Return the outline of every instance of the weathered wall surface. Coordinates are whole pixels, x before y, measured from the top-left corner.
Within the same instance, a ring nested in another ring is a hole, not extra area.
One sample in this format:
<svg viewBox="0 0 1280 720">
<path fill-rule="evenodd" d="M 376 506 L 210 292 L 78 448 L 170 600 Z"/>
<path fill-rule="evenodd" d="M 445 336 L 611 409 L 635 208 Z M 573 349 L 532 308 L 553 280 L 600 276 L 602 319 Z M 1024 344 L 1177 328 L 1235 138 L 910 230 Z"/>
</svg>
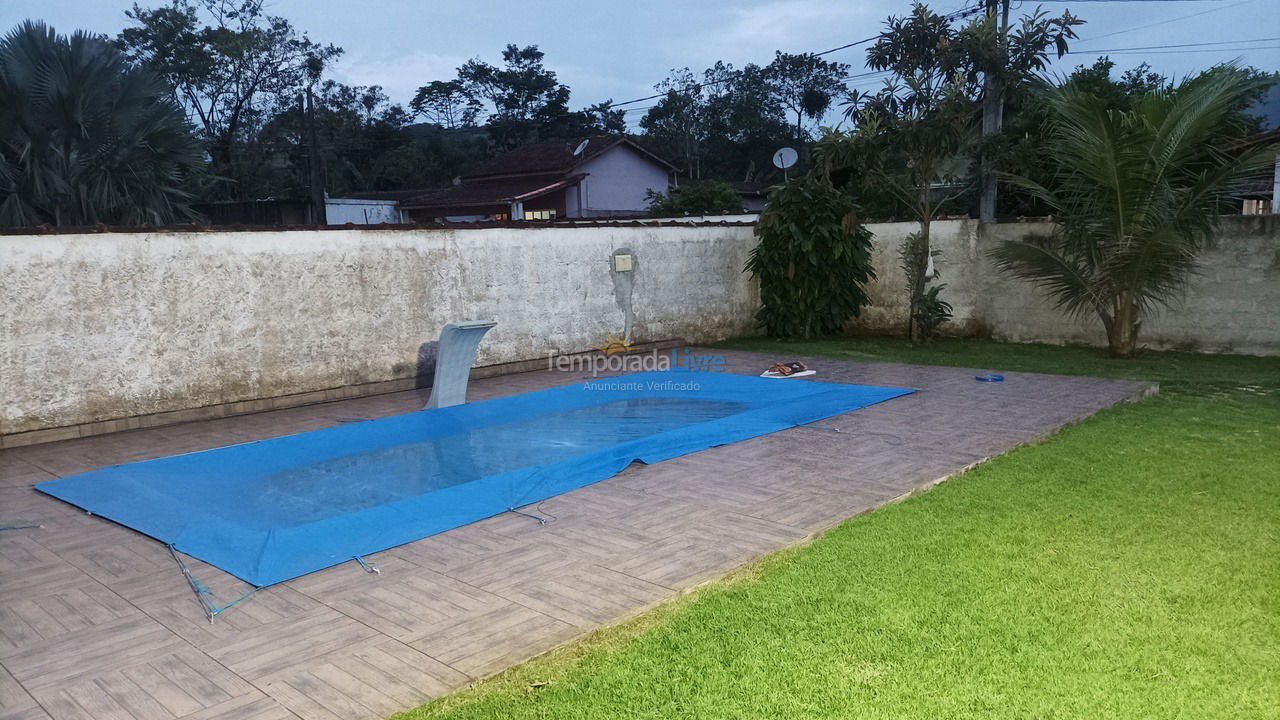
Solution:
<svg viewBox="0 0 1280 720">
<path fill-rule="evenodd" d="M 984 264 L 979 256 L 976 235 L 979 224 L 972 220 L 934 222 L 931 228 L 931 247 L 942 252 L 935 260 L 935 265 L 940 274 L 939 282 L 948 283 L 943 295 L 953 306 L 954 318 L 952 330 L 958 334 L 968 334 L 981 330 L 979 302 Z M 916 223 L 874 223 L 867 226 L 873 233 L 872 263 L 878 278 L 867 288 L 871 304 L 854 324 L 856 330 L 878 333 L 905 332 L 908 314 L 907 278 L 900 266 L 899 249 L 906 237 L 917 230 Z"/>
<path fill-rule="evenodd" d="M 0 236 L 0 435 L 415 376 L 421 344 L 434 339 L 446 321 L 491 318 L 499 323 L 482 344 L 479 364 L 493 364 L 586 350 L 611 332 L 622 334 L 625 318 L 611 272 L 610 254 L 625 246 L 636 256 L 631 294 L 636 342 L 680 338 L 702 343 L 752 331 L 758 293 L 742 269 L 753 242 L 751 226 L 688 226 L 680 227 L 570 227 L 541 229 L 361 230 Z"/>
<path fill-rule="evenodd" d="M 635 342 L 682 339 L 705 342 L 753 332 L 758 290 L 742 270 L 754 241 L 750 225 L 671 225 L 646 227 L 582 225 L 551 228 L 421 229 L 0 236 L 0 440 L 6 435 L 404 379 L 419 375 L 419 350 L 451 319 L 495 319 L 500 323 L 481 346 L 480 364 L 498 364 L 586 350 L 610 333 L 624 334 L 629 300 Z M 1141 342 L 1150 347 L 1280 355 L 1280 223 L 1272 216 L 1225 218 L 1179 308 L 1154 316 L 1142 330 Z M 1032 285 L 998 274 L 985 255 L 1000 239 L 1050 230 L 1046 223 L 981 224 L 964 220 L 938 222 L 933 229 L 942 281 L 956 314 L 948 332 L 1020 341 L 1105 343 L 1095 319 L 1073 322 L 1054 309 Z M 896 252 L 913 223 L 874 224 L 877 280 L 869 289 L 874 303 L 852 327 L 860 332 L 901 332 L 906 326 L 905 282 Z M 634 277 L 613 274 L 610 257 L 624 248 L 635 255 Z"/>
<path fill-rule="evenodd" d="M 1146 322 L 1140 332 L 1140 344 L 1154 348 L 1273 355 L 1280 355 L 1280 216 L 1231 216 L 1222 218 L 1213 243 L 1199 256 L 1199 273 L 1192 277 L 1180 302 L 1174 308 L 1162 310 Z M 936 260 L 941 282 L 948 284 L 942 296 L 954 305 L 954 319 L 945 332 L 958 335 L 989 335 L 1004 340 L 1106 345 L 1105 335 L 1096 316 L 1073 321 L 1054 308 L 1034 285 L 998 273 L 987 258 L 987 251 L 1004 240 L 1051 231 L 1048 223 L 983 224 L 970 220 L 936 222 L 932 229 L 933 246 L 942 253 Z M 875 304 L 854 325 L 855 329 L 876 332 L 906 330 L 907 302 L 905 277 L 898 265 L 897 249 L 904 238 L 917 227 L 911 223 L 872 224 L 875 235 L 874 263 L 880 278 L 869 290 Z"/>
</svg>

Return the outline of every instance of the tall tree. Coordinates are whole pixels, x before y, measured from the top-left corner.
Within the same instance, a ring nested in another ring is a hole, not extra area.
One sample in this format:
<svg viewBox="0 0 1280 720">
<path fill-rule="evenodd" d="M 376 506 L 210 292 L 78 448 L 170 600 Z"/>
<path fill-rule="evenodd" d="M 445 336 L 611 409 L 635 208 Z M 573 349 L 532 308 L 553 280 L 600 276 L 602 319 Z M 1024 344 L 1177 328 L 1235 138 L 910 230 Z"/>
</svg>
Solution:
<svg viewBox="0 0 1280 720">
<path fill-rule="evenodd" d="M 708 98 L 706 117 L 707 138 L 705 144 L 707 155 L 705 162 L 709 177 L 732 180 L 755 180 L 762 170 L 772 174 L 771 156 L 780 146 L 790 142 L 790 133 L 784 109 L 777 101 L 768 75 L 762 67 L 751 63 L 737 70 L 729 64 L 717 63 L 705 73 L 711 91 Z"/>
<path fill-rule="evenodd" d="M 1049 184 L 1054 168 L 1053 158 L 1043 150 L 1052 113 L 1050 106 L 1043 102 L 1042 92 L 1024 89 L 1011 94 L 1007 124 L 995 158 L 1003 173 L 1032 179 L 1042 184 Z M 1103 56 L 1089 66 L 1080 65 L 1063 81 L 1100 100 L 1108 110 L 1121 111 L 1131 110 L 1135 103 L 1149 93 L 1173 89 L 1174 82 L 1143 63 L 1114 76 L 1115 63 Z M 1257 81 L 1256 90 L 1239 100 L 1232 112 L 1232 121 L 1223 125 L 1222 132 L 1234 132 L 1240 139 L 1263 130 L 1261 121 L 1249 112 L 1250 106 L 1264 95 L 1265 89 L 1279 80 L 1280 75 L 1266 73 L 1249 66 L 1224 66 L 1221 71 L 1234 73 Z M 1000 195 L 1000 212 L 1006 216 L 1044 216 L 1053 211 L 1039 199 L 1015 184 Z M 1224 143 L 1232 138 L 1222 137 Z"/>
<path fill-rule="evenodd" d="M 672 159 L 678 159 L 688 177 L 695 179 L 702 179 L 702 163 L 705 116 L 705 104 L 702 89 L 689 67 L 672 71 L 671 76 L 653 87 L 665 96 L 645 113 L 639 124 L 646 134 L 646 139 L 662 154 Z"/>
<path fill-rule="evenodd" d="M 350 86 L 327 79 L 318 86 L 314 95 L 316 137 L 324 187 L 332 196 L 358 191 L 396 189 L 402 170 L 396 159 L 414 139 L 405 132 L 411 117 L 400 105 L 392 104 L 379 86 Z M 302 105 L 296 102 L 275 115 L 262 129 L 255 144 L 248 150 L 255 173 L 245 178 L 245 184 L 263 194 L 300 195 L 308 187 L 309 149 L 306 139 L 306 120 Z"/>
<path fill-rule="evenodd" d="M 987 145 L 988 157 L 1005 173 L 1047 182 L 1053 161 L 1044 151 L 1045 129 L 1049 119 L 1049 110 L 1037 93 L 1028 88 L 1015 86 L 1007 96 L 1004 128 L 998 142 Z M 1089 66 L 1080 65 L 1064 80 L 1100 98 L 1108 108 L 1115 110 L 1128 109 L 1136 98 L 1149 91 L 1169 86 L 1167 78 L 1153 71 L 1144 63 L 1124 73 L 1119 81 L 1111 76 L 1114 64 L 1109 58 L 1101 58 Z M 1045 216 L 1052 210 L 1016 185 L 1007 185 L 1005 191 L 998 196 L 997 215 L 1008 217 L 1017 216 Z"/>
<path fill-rule="evenodd" d="M 588 106 L 580 110 L 569 113 L 565 132 L 561 134 L 565 137 L 571 137 L 579 135 L 597 133 L 626 133 L 625 111 L 614 108 L 611 99 Z"/>
<path fill-rule="evenodd" d="M 189 217 L 188 196 L 182 189 L 187 176 L 200 167 L 201 153 L 180 108 L 171 100 L 169 88 L 151 72 L 129 68 L 123 56 L 102 37 L 78 32 L 67 38 L 42 23 L 26 21 L 0 40 L 0 225 L 120 223 L 163 223 Z"/>
<path fill-rule="evenodd" d="M 775 58 L 765 69 L 774 100 L 794 117 L 795 138 L 799 141 L 807 141 L 811 138 L 803 124 L 805 120 L 818 121 L 824 116 L 837 96 L 843 95 L 846 89 L 843 81 L 849 70 L 849 65 L 824 60 L 813 54 L 789 54 L 777 52 Z"/>
<path fill-rule="evenodd" d="M 718 62 L 697 77 L 687 69 L 675 71 L 669 79 L 654 87 L 667 95 L 648 111 L 640 123 L 650 142 L 660 154 L 681 159 L 688 177 L 731 180 L 758 179 L 772 170 L 768 159 L 779 146 L 792 141 L 785 110 L 778 101 L 765 69 L 753 64 L 738 69 L 726 63 Z"/>
<path fill-rule="evenodd" d="M 1234 177 L 1274 161 L 1276 146 L 1246 148 L 1223 140 L 1240 135 L 1243 120 L 1237 108 L 1272 80 L 1220 67 L 1171 88 L 1148 91 L 1125 109 L 1109 108 L 1106 99 L 1073 82 L 1046 92 L 1042 97 L 1050 112 L 1050 133 L 1044 150 L 1055 166 L 1047 184 L 1028 178 L 1012 178 L 1052 208 L 1059 223 L 1049 236 L 1006 242 L 991 254 L 1001 269 L 1039 284 L 1059 307 L 1076 316 L 1096 314 L 1105 329 L 1112 356 L 1127 357 L 1135 353 L 1143 319 L 1158 307 L 1173 302 L 1194 267 L 1198 252 L 1211 237 L 1225 192 Z"/>
<path fill-rule="evenodd" d="M 1062 51 L 1078 20 L 1068 13 L 1053 19 L 1038 10 L 1020 20 L 1017 30 L 1006 37 L 989 16 L 958 26 L 955 16 L 938 14 L 917 1 L 907 15 L 890 17 L 882 33 L 867 51 L 867 66 L 892 73 L 881 90 L 869 93 L 850 92 L 845 115 L 856 125 L 854 131 L 828 133 L 817 151 L 824 174 L 851 178 L 865 201 L 887 192 L 893 196 L 890 210 L 909 213 L 920 225 L 900 250 L 910 296 L 909 327 L 913 340 L 922 340 L 917 323 L 922 303 L 936 301 L 936 293 L 927 292 L 926 284 L 938 277 L 930 244 L 931 222 L 972 187 L 974 176 L 969 159 L 976 155 L 985 159 L 993 156 L 992 145 L 978 142 L 978 103 L 984 91 L 984 76 L 999 73 L 1005 88 L 1024 87 L 1033 71 L 1044 66 L 1050 48 Z"/>
<path fill-rule="evenodd" d="M 1074 28 L 1084 22 L 1065 11 L 1061 17 L 1052 17 L 1038 8 L 1033 13 L 1023 16 L 1012 32 L 1008 27 L 1008 1 L 1004 0 L 1004 13 L 998 18 L 995 11 L 997 2 L 989 0 L 987 14 L 967 27 L 961 36 L 976 71 L 982 74 L 982 129 L 984 141 L 978 149 L 981 168 L 980 217 L 989 220 L 995 217 L 997 194 L 995 174 L 998 168 L 1000 151 L 1009 143 L 1001 136 L 1005 103 L 1011 91 L 1016 94 L 1035 75 L 1046 69 L 1050 49 L 1060 58 L 1068 51 L 1068 41 L 1076 37 Z"/>
<path fill-rule="evenodd" d="M 502 52 L 503 65 L 495 66 L 478 59 L 469 60 L 458 69 L 458 80 L 469 94 L 488 103 L 488 124 L 501 145 L 507 147 L 540 139 L 549 128 L 568 114 L 569 88 L 559 82 L 555 73 L 544 66 L 544 54 L 534 45 L 522 47 L 510 43 Z"/>
<path fill-rule="evenodd" d="M 874 177 L 860 176 L 861 182 L 878 184 L 888 189 L 919 224 L 919 229 L 905 240 L 899 251 L 907 278 L 909 302 L 908 329 L 913 341 L 928 340 L 922 334 L 923 326 L 915 321 L 931 296 L 925 285 L 936 277 L 931 246 L 931 224 L 941 211 L 967 187 L 963 157 L 976 136 L 974 105 L 977 84 L 972 59 L 966 52 L 960 29 L 953 27 L 950 19 L 917 2 L 907 16 L 888 18 L 886 28 L 867 51 L 868 67 L 892 72 L 892 77 L 878 93 L 855 96 L 845 114 L 856 123 L 853 133 L 829 133 L 816 152 L 826 174 L 853 166 L 857 159 L 868 156 L 867 144 L 880 149 L 885 157 L 876 163 Z"/>
<path fill-rule="evenodd" d="M 161 75 L 173 89 L 175 99 L 184 106 L 208 146 L 214 173 L 237 182 L 249 171 L 240 160 L 241 151 L 254 140 L 262 125 L 277 111 L 295 102 L 299 92 L 319 79 L 326 64 L 343 52 L 337 46 L 316 44 L 281 17 L 266 14 L 263 0 L 173 0 L 167 5 L 149 9 L 136 5 L 125 14 L 135 25 L 124 29 L 115 41 L 132 61 Z M 245 187 L 232 188 L 233 196 L 247 197 Z"/>
<path fill-rule="evenodd" d="M 473 126 L 483 107 L 476 97 L 472 95 L 460 80 L 452 81 L 433 81 L 419 88 L 410 104 L 413 111 L 427 122 L 448 129 Z"/>
</svg>

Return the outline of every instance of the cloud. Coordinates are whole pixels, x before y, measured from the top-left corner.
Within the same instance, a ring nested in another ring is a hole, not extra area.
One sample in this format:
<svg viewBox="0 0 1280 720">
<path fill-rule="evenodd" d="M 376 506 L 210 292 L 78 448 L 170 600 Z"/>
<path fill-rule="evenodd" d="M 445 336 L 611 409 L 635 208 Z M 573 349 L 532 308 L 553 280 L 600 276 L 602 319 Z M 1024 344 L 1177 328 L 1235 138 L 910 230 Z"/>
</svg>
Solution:
<svg viewBox="0 0 1280 720">
<path fill-rule="evenodd" d="M 824 34 L 822 28 L 848 27 L 852 21 L 866 19 L 869 13 L 858 8 L 856 3 L 842 2 L 805 2 L 797 0 L 778 0 L 753 7 L 735 9 L 733 19 L 725 30 L 727 37 L 735 44 L 745 44 L 795 52 L 801 49 L 818 49 L 806 47 L 815 35 Z"/>
<path fill-rule="evenodd" d="M 763 3 L 722 10 L 704 17 L 705 22 L 686 24 L 681 32 L 668 34 L 663 53 L 678 59 L 672 67 L 687 65 L 696 72 L 720 59 L 741 68 L 746 63 L 768 63 L 777 49 L 787 53 L 815 53 L 875 34 L 891 10 L 842 0 L 768 0 Z M 864 57 L 859 46 L 827 57 L 862 68 Z"/>
<path fill-rule="evenodd" d="M 351 85 L 381 85 L 393 102 L 407 104 L 413 97 L 418 87 L 434 80 L 450 80 L 456 76 L 456 69 L 469 58 L 459 56 L 419 51 L 402 54 L 365 53 L 348 51 L 331 70 L 331 76 L 338 81 Z"/>
</svg>

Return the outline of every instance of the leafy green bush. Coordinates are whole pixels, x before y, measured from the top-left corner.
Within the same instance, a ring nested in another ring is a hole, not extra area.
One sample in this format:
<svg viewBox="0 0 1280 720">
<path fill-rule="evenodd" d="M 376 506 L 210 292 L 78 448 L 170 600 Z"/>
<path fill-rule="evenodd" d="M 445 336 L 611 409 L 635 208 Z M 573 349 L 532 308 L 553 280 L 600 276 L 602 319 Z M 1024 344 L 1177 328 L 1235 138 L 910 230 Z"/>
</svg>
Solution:
<svg viewBox="0 0 1280 720">
<path fill-rule="evenodd" d="M 925 342 L 930 342 L 938 336 L 940 330 L 940 326 L 951 319 L 953 309 L 950 303 L 940 298 L 939 294 L 947 285 L 941 284 L 932 287 L 918 295 L 914 304 L 915 310 L 912 320 L 920 339 Z"/>
<path fill-rule="evenodd" d="M 825 184 L 810 180 L 791 182 L 774 190 L 756 230 L 760 242 L 751 252 L 746 268 L 760 283 L 762 306 L 756 317 L 769 335 L 778 338 L 809 338 L 839 331 L 870 302 L 863 286 L 875 277 L 871 264 L 871 232 L 860 223 L 853 199 Z"/>
<path fill-rule="evenodd" d="M 728 182 L 716 180 L 690 182 L 673 190 L 668 194 L 657 193 L 651 190 L 647 191 L 650 214 L 656 216 L 674 216 L 732 212 L 742 212 L 742 202 L 735 188 Z"/>
</svg>

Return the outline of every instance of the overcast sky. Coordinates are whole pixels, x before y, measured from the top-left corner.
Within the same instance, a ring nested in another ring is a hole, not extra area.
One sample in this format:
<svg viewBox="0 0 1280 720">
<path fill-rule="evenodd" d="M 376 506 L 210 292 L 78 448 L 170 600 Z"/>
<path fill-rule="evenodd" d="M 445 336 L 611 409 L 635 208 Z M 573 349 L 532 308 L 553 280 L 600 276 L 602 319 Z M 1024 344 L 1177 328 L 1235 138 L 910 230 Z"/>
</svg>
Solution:
<svg viewBox="0 0 1280 720">
<path fill-rule="evenodd" d="M 791 52 L 820 51 L 876 34 L 887 15 L 905 13 L 908 0 L 772 0 L 758 1 L 688 0 L 669 2 L 501 2 L 442 0 L 359 2 L 351 0 L 269 0 L 270 13 L 284 16 L 314 40 L 340 45 L 346 51 L 331 75 L 349 84 L 381 84 L 395 101 L 406 103 L 417 87 L 432 80 L 452 78 L 457 65 L 475 56 L 496 64 L 505 43 L 536 44 L 546 53 L 546 62 L 572 90 L 573 107 L 610 99 L 619 102 L 653 93 L 652 86 L 674 68 L 688 66 L 698 71 L 720 59 L 735 65 L 768 62 L 776 49 Z M 1054 15 L 1066 8 L 1086 21 L 1072 50 L 1087 51 L 1198 43 L 1231 43 L 1179 48 L 1174 52 L 1143 50 L 1109 53 L 1122 69 L 1146 61 L 1159 71 L 1177 76 L 1234 58 L 1267 70 L 1280 69 L 1280 39 L 1251 44 L 1265 49 L 1243 49 L 1245 40 L 1280 37 L 1280 3 L 1275 0 L 1091 0 L 1043 4 Z M 6 28 L 27 17 L 44 19 L 62 32 L 80 28 L 113 35 L 125 26 L 131 0 L 0 0 L 0 20 Z M 828 56 L 862 70 L 865 45 Z M 1095 59 L 1097 54 L 1068 55 L 1055 66 L 1064 71 Z M 950 11 L 974 4 L 977 0 L 935 0 L 934 10 Z M 1035 3 L 1014 1 L 1014 16 L 1035 9 Z M 162 4 L 160 0 L 141 0 L 144 7 Z"/>
</svg>

